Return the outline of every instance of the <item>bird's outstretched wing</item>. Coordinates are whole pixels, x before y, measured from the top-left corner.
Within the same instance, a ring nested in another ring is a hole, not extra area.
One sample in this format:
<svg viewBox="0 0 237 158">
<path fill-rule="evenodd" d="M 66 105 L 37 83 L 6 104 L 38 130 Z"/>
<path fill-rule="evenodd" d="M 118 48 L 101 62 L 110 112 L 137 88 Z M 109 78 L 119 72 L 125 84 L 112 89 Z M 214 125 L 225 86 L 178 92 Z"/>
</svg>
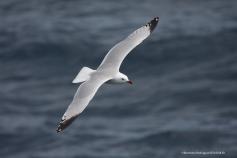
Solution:
<svg viewBox="0 0 237 158">
<path fill-rule="evenodd" d="M 112 71 L 119 71 L 120 66 L 125 57 L 127 56 L 129 52 L 142 42 L 142 41 L 148 37 L 155 28 L 158 23 L 159 19 L 160 18 L 156 17 L 144 26 L 138 29 L 131 34 L 125 39 L 114 46 L 107 54 L 100 65 L 97 70 L 100 70 L 109 69 Z"/>
<path fill-rule="evenodd" d="M 92 76 L 90 79 L 85 82 L 81 84 L 76 93 L 73 99 L 73 100 L 64 114 L 58 126 L 57 131 L 57 132 L 61 132 L 63 130 L 72 123 L 75 118 L 83 111 L 94 96 L 97 91 L 101 85 L 110 79 L 108 77 L 100 75 L 95 75 L 97 76 Z"/>
</svg>

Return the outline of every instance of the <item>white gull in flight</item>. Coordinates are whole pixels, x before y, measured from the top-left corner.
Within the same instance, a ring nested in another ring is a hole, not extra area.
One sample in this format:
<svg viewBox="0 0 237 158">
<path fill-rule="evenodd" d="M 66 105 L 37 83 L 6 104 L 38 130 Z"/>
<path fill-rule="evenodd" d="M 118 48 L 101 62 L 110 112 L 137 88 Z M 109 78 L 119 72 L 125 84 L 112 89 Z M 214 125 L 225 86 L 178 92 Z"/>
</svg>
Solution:
<svg viewBox="0 0 237 158">
<path fill-rule="evenodd" d="M 129 52 L 133 49 L 149 36 L 155 28 L 159 21 L 159 17 L 156 17 L 148 23 L 135 31 L 122 41 L 115 45 L 107 54 L 100 65 L 97 70 L 93 70 L 87 67 L 83 67 L 73 81 L 73 83 L 83 83 L 79 87 L 71 103 L 64 114 L 57 128 L 57 132 L 61 132 L 63 130 L 72 123 L 77 116 L 83 111 L 92 99 L 99 88 L 102 84 L 106 83 L 119 84 L 126 83 L 133 84 L 124 73 L 119 72 L 120 65 Z"/>
</svg>

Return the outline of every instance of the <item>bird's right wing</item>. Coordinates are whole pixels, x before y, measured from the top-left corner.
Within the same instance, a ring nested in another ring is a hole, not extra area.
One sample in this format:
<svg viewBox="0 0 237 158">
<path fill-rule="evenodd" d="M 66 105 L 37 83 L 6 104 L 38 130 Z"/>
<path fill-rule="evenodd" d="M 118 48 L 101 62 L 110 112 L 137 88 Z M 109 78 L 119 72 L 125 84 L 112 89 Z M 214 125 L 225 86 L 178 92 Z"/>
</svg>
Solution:
<svg viewBox="0 0 237 158">
<path fill-rule="evenodd" d="M 74 119 L 83 111 L 94 96 L 97 91 L 101 85 L 110 79 L 110 78 L 101 75 L 97 76 L 99 75 L 92 77 L 88 80 L 80 85 L 71 103 L 64 114 L 58 127 L 57 132 L 60 132 L 73 122 Z"/>
<path fill-rule="evenodd" d="M 114 46 L 107 54 L 100 65 L 97 70 L 103 70 L 110 69 L 112 73 L 113 72 L 118 72 L 121 64 L 124 59 L 132 49 L 133 49 L 149 36 L 151 33 L 155 28 L 158 23 L 159 19 L 157 16 L 156 18 L 155 18 L 145 25 L 136 30 L 132 33 L 125 39 Z"/>
</svg>

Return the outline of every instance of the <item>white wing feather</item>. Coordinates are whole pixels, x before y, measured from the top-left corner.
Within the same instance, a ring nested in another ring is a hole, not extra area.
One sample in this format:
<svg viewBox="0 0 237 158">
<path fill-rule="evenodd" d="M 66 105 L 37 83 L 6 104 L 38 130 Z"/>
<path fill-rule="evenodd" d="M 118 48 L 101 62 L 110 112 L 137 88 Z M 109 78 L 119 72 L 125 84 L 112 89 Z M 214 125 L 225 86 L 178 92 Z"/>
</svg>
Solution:
<svg viewBox="0 0 237 158">
<path fill-rule="evenodd" d="M 110 79 L 110 78 L 105 76 L 99 75 L 94 75 L 88 80 L 80 85 L 76 93 L 75 94 L 73 99 L 71 103 L 64 114 L 60 123 L 59 124 L 57 131 L 58 132 L 62 131 L 64 129 L 69 125 L 70 125 L 75 118 L 84 110 L 94 96 L 97 91 L 101 85 Z"/>
<path fill-rule="evenodd" d="M 149 36 L 156 26 L 158 22 L 159 18 L 157 17 L 144 26 L 138 29 L 131 34 L 125 39 L 114 46 L 107 54 L 100 65 L 97 70 L 102 70 L 111 69 L 109 70 L 114 71 L 118 72 L 121 64 L 124 59 L 132 49 L 133 49 L 138 45 L 145 39 Z"/>
</svg>

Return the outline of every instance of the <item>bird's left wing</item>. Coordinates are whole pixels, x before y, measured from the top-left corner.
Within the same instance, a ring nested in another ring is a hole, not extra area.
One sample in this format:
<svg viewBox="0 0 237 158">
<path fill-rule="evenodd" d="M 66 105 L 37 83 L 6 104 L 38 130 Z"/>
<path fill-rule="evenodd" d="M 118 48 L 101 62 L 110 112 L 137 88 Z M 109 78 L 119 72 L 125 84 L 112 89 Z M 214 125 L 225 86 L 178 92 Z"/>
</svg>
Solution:
<svg viewBox="0 0 237 158">
<path fill-rule="evenodd" d="M 155 28 L 159 20 L 158 16 L 144 26 L 141 27 L 132 33 L 125 39 L 114 46 L 107 54 L 100 65 L 97 70 L 103 70 L 108 69 L 112 71 L 118 72 L 121 64 L 124 59 L 133 48 L 134 48 L 138 45 L 144 40 L 148 37 Z"/>
<path fill-rule="evenodd" d="M 102 75 L 98 75 L 93 77 L 92 77 L 88 80 L 80 85 L 73 99 L 73 100 L 67 109 L 62 118 L 61 121 L 58 126 L 57 131 L 57 132 L 61 132 L 63 130 L 72 123 L 77 116 L 84 110 L 94 96 L 97 91 L 101 85 L 110 79 L 111 78 Z"/>
</svg>

